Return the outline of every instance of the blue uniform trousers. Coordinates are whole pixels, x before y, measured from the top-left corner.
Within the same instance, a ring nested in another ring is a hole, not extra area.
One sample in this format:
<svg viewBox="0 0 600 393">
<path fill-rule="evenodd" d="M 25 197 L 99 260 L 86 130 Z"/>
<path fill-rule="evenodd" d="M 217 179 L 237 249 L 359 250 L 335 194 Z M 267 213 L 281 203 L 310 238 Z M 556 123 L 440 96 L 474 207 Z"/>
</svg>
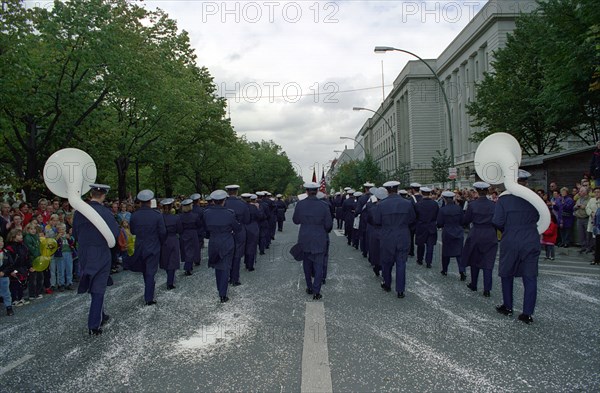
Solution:
<svg viewBox="0 0 600 393">
<path fill-rule="evenodd" d="M 442 257 L 442 271 L 447 272 L 449 267 L 450 259 L 452 257 Z M 461 258 L 462 257 L 459 256 L 455 257 L 457 261 L 458 267 L 460 273 L 464 273 L 466 270 L 464 266 L 462 266 L 461 262 Z"/>
<path fill-rule="evenodd" d="M 232 260 L 232 266 L 231 266 L 229 279 L 231 283 L 239 282 L 240 276 L 241 255 L 240 257 L 239 257 L 234 256 Z"/>
<path fill-rule="evenodd" d="M 324 270 L 324 259 L 325 253 L 310 253 L 304 252 L 303 263 L 303 267 L 307 288 L 311 290 L 316 294 L 320 293 Z M 314 272 L 314 281 L 312 276 Z"/>
<path fill-rule="evenodd" d="M 185 261 L 184 264 L 184 271 L 189 272 L 191 272 L 193 269 L 193 262 L 191 261 Z"/>
<path fill-rule="evenodd" d="M 280 233 L 283 229 L 283 222 L 285 221 L 281 220 L 279 220 L 277 221 L 278 231 L 280 231 Z"/>
<path fill-rule="evenodd" d="M 537 291 L 537 276 L 523 276 L 522 278 L 524 289 L 523 313 L 530 316 L 533 315 L 536 301 Z M 502 284 L 503 304 L 509 309 L 513 309 L 513 287 L 514 277 L 501 277 Z"/>
<path fill-rule="evenodd" d="M 482 269 L 471 266 L 471 285 L 473 288 L 477 288 L 478 278 L 480 270 L 483 270 L 483 277 L 484 291 L 491 291 L 492 287 L 492 269 Z"/>
<path fill-rule="evenodd" d="M 361 231 L 360 232 L 360 249 L 362 253 L 362 255 L 366 257 L 368 255 L 369 249 L 369 245 L 367 237 L 367 233 L 366 229 Z"/>
<path fill-rule="evenodd" d="M 256 252 L 252 253 L 254 254 L 249 253 L 244 255 L 244 262 L 247 269 L 253 269 L 256 261 Z"/>
<path fill-rule="evenodd" d="M 166 270 L 167 276 L 167 285 L 170 286 L 174 285 L 175 277 L 175 269 L 168 269 L 170 270 Z"/>
<path fill-rule="evenodd" d="M 224 297 L 227 296 L 228 284 L 229 274 L 229 270 L 227 269 L 215 269 L 216 282 L 218 291 L 220 297 Z"/>
<path fill-rule="evenodd" d="M 432 264 L 433 256 L 433 252 L 435 244 L 435 241 L 430 241 L 429 239 L 426 243 L 417 245 L 417 261 L 423 261 L 423 257 L 425 256 L 425 261 L 427 265 L 431 265 Z"/>
<path fill-rule="evenodd" d="M 395 264 L 396 272 L 395 288 L 396 292 L 405 292 L 406 270 L 406 257 L 402 257 L 391 263 L 382 263 L 381 266 L 382 276 L 384 283 L 387 287 L 391 287 L 392 271 Z"/>
<path fill-rule="evenodd" d="M 155 274 L 144 274 L 144 281 L 145 287 L 144 294 L 144 298 L 146 302 L 149 302 L 154 300 L 155 285 Z"/>
<path fill-rule="evenodd" d="M 89 313 L 88 318 L 88 329 L 98 329 L 100 326 L 105 315 L 103 311 L 104 294 L 91 293 L 91 301 Z"/>
</svg>

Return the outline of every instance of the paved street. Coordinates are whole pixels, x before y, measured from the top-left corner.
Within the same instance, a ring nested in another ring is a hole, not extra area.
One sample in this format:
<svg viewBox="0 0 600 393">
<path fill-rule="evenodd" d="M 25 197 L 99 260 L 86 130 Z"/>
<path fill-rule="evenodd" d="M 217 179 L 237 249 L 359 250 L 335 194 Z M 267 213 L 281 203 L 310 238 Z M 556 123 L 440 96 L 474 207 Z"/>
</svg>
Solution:
<svg viewBox="0 0 600 393">
<path fill-rule="evenodd" d="M 522 304 L 522 284 L 515 282 L 515 317 L 497 315 L 493 306 L 502 302 L 498 279 L 495 275 L 491 299 L 468 290 L 458 277 L 454 261 L 447 277 L 441 276 L 439 254 L 435 256 L 433 270 L 418 266 L 411 258 L 407 271 L 407 295 L 404 300 L 382 290 L 367 261 L 359 252 L 348 246 L 338 230 L 331 234 L 330 268 L 322 302 L 314 302 L 305 293 L 300 263 L 293 262 L 287 251 L 295 242 L 298 230 L 291 222 L 292 210 L 288 210 L 288 220 L 266 255 L 259 257 L 256 272 L 242 272 L 242 286 L 230 289 L 230 303 L 218 304 L 213 270 L 206 269 L 206 260 L 191 278 L 178 274 L 175 291 L 166 291 L 164 270 L 158 274 L 157 306 L 144 307 L 142 276 L 127 272 L 114 275 L 115 285 L 107 291 L 106 309 L 112 318 L 101 337 L 88 337 L 86 326 L 89 297 L 66 292 L 53 295 L 16 309 L 15 317 L 0 316 L 0 391 L 86 392 L 103 391 L 159 392 L 170 391 L 239 391 L 286 392 L 330 390 L 337 392 L 400 391 L 588 392 L 600 391 L 600 266 L 589 266 L 590 255 L 558 255 L 554 262 L 541 261 L 535 322 L 528 326 L 516 320 Z"/>
</svg>

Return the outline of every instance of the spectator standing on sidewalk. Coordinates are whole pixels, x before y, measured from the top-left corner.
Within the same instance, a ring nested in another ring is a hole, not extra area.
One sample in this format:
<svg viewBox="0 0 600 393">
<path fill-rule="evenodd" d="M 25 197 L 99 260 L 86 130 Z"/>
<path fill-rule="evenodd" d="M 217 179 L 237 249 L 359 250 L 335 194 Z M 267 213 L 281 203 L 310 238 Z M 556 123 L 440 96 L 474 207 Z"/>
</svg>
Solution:
<svg viewBox="0 0 600 393">
<path fill-rule="evenodd" d="M 588 251 L 591 247 L 590 243 L 591 237 L 587 231 L 587 227 L 589 219 L 589 217 L 586 211 L 586 206 L 589 200 L 588 189 L 582 186 L 579 190 L 578 196 L 579 196 L 574 206 L 574 215 L 576 219 L 576 224 L 577 232 L 579 237 L 578 242 L 580 246 L 579 252 L 582 253 Z"/>
<path fill-rule="evenodd" d="M 589 218 L 587 227 L 588 235 L 595 236 L 593 235 L 594 229 L 594 225 L 595 215 L 596 211 L 600 205 L 600 187 L 595 187 L 593 190 L 593 196 L 590 197 L 586 206 L 586 212 Z M 591 252 L 594 247 L 595 249 L 595 242 L 590 240 L 590 250 L 587 252 Z"/>
<path fill-rule="evenodd" d="M 574 221 L 573 210 L 574 212 L 574 202 L 572 198 L 569 194 L 568 188 L 564 187 L 560 189 L 560 196 L 555 201 L 554 208 L 558 222 L 559 228 L 559 242 L 558 246 L 568 248 L 570 241 L 570 234 Z"/>
</svg>

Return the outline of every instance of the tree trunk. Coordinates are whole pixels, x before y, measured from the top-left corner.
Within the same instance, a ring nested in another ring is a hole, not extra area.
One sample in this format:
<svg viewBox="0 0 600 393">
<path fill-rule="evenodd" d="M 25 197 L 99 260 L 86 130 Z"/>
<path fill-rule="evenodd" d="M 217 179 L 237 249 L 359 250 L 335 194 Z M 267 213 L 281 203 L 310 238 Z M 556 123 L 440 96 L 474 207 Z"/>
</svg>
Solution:
<svg viewBox="0 0 600 393">
<path fill-rule="evenodd" d="M 130 163 L 129 158 L 123 156 L 119 156 L 115 161 L 116 166 L 117 170 L 118 182 L 118 194 L 119 200 L 123 200 L 127 198 L 126 191 L 127 191 L 126 186 L 126 180 L 128 167 Z"/>
<path fill-rule="evenodd" d="M 171 168 L 169 163 L 167 163 L 163 165 L 163 181 L 165 188 L 165 197 L 171 197 L 173 194 L 173 176 L 171 172 Z"/>
</svg>

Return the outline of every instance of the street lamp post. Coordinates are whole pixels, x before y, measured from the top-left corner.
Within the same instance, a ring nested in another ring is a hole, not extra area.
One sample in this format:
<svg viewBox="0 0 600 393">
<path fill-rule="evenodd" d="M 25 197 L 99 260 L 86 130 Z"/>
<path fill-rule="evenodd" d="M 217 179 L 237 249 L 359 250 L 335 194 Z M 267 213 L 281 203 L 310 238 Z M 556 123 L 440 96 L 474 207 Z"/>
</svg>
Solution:
<svg viewBox="0 0 600 393">
<path fill-rule="evenodd" d="M 451 161 L 451 165 L 453 168 L 455 164 L 454 157 L 454 146 L 453 141 L 452 122 L 449 101 L 444 88 L 440 79 L 436 71 L 423 59 L 417 55 L 409 51 L 392 47 L 386 46 L 377 46 L 373 49 L 375 53 L 385 53 L 389 51 L 396 51 L 408 54 L 416 58 L 427 66 L 428 69 L 432 72 L 435 77 L 437 81 L 444 99 L 446 107 L 448 120 L 449 136 L 450 149 Z M 452 181 L 452 188 L 455 188 L 455 178 Z"/>
<path fill-rule="evenodd" d="M 389 122 L 378 112 L 374 110 L 368 108 L 360 107 L 353 107 L 354 112 L 355 111 L 368 111 L 373 113 L 377 115 L 386 123 L 389 128 L 391 133 L 394 140 L 394 164 L 396 170 L 398 166 L 397 141 L 396 134 L 393 129 Z"/>
<path fill-rule="evenodd" d="M 360 142 L 354 138 L 342 136 L 340 136 L 340 139 L 345 140 L 343 139 L 351 140 L 360 145 L 363 150 L 364 154 L 365 152 L 365 157 L 366 157 L 368 153 L 364 147 L 361 142 Z"/>
</svg>

